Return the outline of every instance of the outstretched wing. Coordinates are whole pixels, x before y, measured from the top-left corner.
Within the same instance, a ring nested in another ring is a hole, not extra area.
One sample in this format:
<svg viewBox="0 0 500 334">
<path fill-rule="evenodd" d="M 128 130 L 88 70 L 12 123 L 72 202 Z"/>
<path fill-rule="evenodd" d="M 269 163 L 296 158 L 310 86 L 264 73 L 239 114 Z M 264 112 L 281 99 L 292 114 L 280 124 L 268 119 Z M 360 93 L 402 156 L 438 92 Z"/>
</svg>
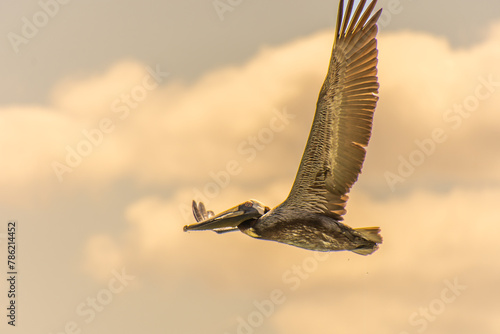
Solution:
<svg viewBox="0 0 500 334">
<path fill-rule="evenodd" d="M 357 179 L 362 167 L 371 133 L 373 115 L 378 98 L 377 63 L 377 28 L 376 23 L 381 14 L 380 10 L 370 17 L 377 0 L 373 0 L 363 11 L 366 1 L 362 0 L 353 14 L 353 0 L 349 0 L 343 16 L 343 1 L 340 2 L 332 54 L 327 75 L 320 92 L 313 124 L 294 184 L 288 197 L 279 207 L 284 207 L 328 214 L 340 221 L 344 212 L 348 192 Z"/>
</svg>

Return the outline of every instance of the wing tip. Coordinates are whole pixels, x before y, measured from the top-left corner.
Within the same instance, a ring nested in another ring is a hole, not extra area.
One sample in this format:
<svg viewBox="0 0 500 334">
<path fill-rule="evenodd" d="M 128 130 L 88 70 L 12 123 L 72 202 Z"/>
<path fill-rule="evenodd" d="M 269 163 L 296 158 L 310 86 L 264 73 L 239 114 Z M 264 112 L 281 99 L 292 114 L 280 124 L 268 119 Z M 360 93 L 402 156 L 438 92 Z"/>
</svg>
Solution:
<svg viewBox="0 0 500 334">
<path fill-rule="evenodd" d="M 340 40 L 353 35 L 362 30 L 364 30 L 375 24 L 375 26 L 382 13 L 382 7 L 372 15 L 372 13 L 377 3 L 377 0 L 372 0 L 366 7 L 366 0 L 361 0 L 356 8 L 353 15 L 351 15 L 354 4 L 354 0 L 349 0 L 349 1 L 346 7 L 346 11 L 343 10 L 343 1 L 339 1 L 339 7 L 337 17 L 337 21 L 335 37 L 335 41 Z"/>
</svg>

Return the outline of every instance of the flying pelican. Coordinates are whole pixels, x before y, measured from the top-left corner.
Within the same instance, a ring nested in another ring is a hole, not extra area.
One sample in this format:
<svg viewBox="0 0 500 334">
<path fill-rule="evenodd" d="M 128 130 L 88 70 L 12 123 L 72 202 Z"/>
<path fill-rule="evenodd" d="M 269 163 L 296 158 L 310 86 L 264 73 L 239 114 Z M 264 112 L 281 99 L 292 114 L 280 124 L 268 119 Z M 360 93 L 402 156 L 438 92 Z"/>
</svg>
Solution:
<svg viewBox="0 0 500 334">
<path fill-rule="evenodd" d="M 197 223 L 183 227 L 184 231 L 197 230 L 212 230 L 218 233 L 223 233 L 238 230 L 254 238 L 275 241 L 314 251 L 333 251 L 348 250 L 361 255 L 368 255 L 378 249 L 378 244 L 382 242 L 379 227 L 352 228 L 342 223 L 348 192 L 357 179 L 362 167 L 371 133 L 373 116 L 378 98 L 377 59 L 377 22 L 381 13 L 380 9 L 370 18 L 377 1 L 372 0 L 364 11 L 366 0 L 361 1 L 353 13 L 353 0 L 349 0 L 343 15 L 343 0 L 340 0 L 332 54 L 327 75 L 320 92 L 314 119 L 307 143 L 293 186 L 286 200 L 272 210 L 256 200 L 250 200 L 217 215 L 205 208 L 204 204 L 193 201 L 193 212 Z"/>
</svg>

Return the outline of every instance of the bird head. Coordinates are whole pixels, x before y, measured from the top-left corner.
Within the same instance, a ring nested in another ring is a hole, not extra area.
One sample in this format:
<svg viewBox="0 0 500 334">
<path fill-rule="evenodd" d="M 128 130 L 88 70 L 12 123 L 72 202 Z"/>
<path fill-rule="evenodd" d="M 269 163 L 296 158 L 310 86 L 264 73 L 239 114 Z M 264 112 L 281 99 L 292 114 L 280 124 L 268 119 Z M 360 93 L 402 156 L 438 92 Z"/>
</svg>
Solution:
<svg viewBox="0 0 500 334">
<path fill-rule="evenodd" d="M 213 230 L 216 232 L 223 232 L 237 229 L 240 224 L 247 221 L 251 221 L 259 218 L 266 213 L 270 208 L 255 200 L 249 200 L 223 212 L 217 215 L 209 217 L 199 223 L 190 225 L 184 226 L 184 231 L 195 230 Z M 195 202 L 192 210 L 197 210 Z"/>
</svg>

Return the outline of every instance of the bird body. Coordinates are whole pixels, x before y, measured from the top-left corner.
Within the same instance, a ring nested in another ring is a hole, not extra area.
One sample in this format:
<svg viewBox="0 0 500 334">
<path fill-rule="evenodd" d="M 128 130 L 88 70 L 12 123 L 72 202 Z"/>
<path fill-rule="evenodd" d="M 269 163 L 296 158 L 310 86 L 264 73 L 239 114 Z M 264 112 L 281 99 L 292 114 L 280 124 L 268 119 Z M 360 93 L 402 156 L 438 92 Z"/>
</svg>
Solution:
<svg viewBox="0 0 500 334">
<path fill-rule="evenodd" d="M 339 5 L 339 10 L 331 59 L 326 77 L 319 94 L 315 115 L 304 153 L 293 186 L 286 200 L 272 210 L 255 200 L 251 200 L 216 215 L 211 211 L 207 211 L 202 203 L 193 202 L 193 213 L 198 223 L 186 226 L 183 230 L 212 230 L 218 233 L 222 233 L 239 230 L 252 237 L 279 242 L 315 251 L 329 251 L 348 250 L 363 255 L 371 254 L 382 241 L 378 227 L 352 228 L 342 223 L 348 193 L 360 174 L 371 132 L 373 115 L 378 100 L 377 61 L 376 23 L 381 13 L 381 9 L 370 17 L 377 0 L 372 0 L 364 10 L 366 0 L 362 0 L 353 13 L 354 1 L 348 0 L 345 13 L 342 0 Z"/>
<path fill-rule="evenodd" d="M 310 250 L 319 251 L 327 251 L 348 250 L 365 255 L 372 252 L 378 248 L 377 244 L 383 240 L 378 236 L 379 228 L 370 228 L 354 229 L 330 217 L 319 213 L 301 212 L 294 214 L 287 211 L 280 213 L 271 210 L 270 212 L 255 220 L 249 220 L 239 225 L 240 231 L 255 238 L 275 241 Z"/>
</svg>

